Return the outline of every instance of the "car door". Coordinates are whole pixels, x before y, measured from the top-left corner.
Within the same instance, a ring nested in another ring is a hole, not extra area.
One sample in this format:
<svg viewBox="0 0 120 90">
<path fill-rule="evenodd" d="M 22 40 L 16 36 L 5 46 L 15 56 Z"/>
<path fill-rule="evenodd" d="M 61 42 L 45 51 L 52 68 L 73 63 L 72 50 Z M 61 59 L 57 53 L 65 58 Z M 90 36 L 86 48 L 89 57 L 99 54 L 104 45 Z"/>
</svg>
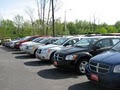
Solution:
<svg viewBox="0 0 120 90">
<path fill-rule="evenodd" d="M 107 39 L 102 39 L 98 41 L 98 42 L 94 44 L 92 48 L 91 53 L 93 56 L 103 52 L 109 50 L 112 46 L 111 42 L 109 38 L 105 38 Z"/>
</svg>

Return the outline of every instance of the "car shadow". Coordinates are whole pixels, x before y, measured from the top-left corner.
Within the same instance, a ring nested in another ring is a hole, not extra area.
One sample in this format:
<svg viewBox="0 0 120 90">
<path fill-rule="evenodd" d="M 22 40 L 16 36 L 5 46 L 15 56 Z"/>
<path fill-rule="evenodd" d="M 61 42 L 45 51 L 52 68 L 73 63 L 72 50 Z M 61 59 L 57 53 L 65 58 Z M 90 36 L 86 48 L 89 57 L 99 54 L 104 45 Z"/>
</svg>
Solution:
<svg viewBox="0 0 120 90">
<path fill-rule="evenodd" d="M 34 59 L 36 58 L 32 56 L 27 54 L 25 54 L 23 55 L 15 56 L 16 59 Z"/>
<path fill-rule="evenodd" d="M 0 49 L 4 50 L 8 52 L 19 51 L 18 49 L 13 49 L 8 47 L 0 46 Z"/>
<path fill-rule="evenodd" d="M 89 81 L 88 81 L 86 82 L 85 82 L 73 85 L 68 88 L 68 90 L 108 90 L 106 89 L 110 90 L 114 90 L 115 89 L 110 89 L 109 87 L 109 89 L 96 84 Z"/>
<path fill-rule="evenodd" d="M 27 54 L 23 51 L 15 51 L 17 52 L 13 52 L 12 54 Z"/>
<path fill-rule="evenodd" d="M 23 63 L 27 66 L 40 66 L 51 65 L 51 62 L 45 61 L 30 61 Z"/>
<path fill-rule="evenodd" d="M 65 71 L 54 68 L 50 68 L 52 69 L 47 69 L 39 71 L 37 74 L 41 77 L 45 78 L 46 79 L 54 79 L 54 80 L 58 79 L 71 78 L 78 78 L 79 75 L 74 71 Z"/>
</svg>

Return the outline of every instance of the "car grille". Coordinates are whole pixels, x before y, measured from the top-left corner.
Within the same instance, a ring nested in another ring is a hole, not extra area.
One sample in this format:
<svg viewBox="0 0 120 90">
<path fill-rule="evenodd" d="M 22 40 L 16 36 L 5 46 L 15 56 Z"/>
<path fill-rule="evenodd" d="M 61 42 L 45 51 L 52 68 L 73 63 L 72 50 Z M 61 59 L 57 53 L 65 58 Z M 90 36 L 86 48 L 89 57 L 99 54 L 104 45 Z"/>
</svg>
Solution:
<svg viewBox="0 0 120 90">
<path fill-rule="evenodd" d="M 56 53 L 54 55 L 54 59 L 58 61 L 60 61 L 64 59 L 64 55 Z"/>
<path fill-rule="evenodd" d="M 109 70 L 110 66 L 108 65 L 96 62 L 93 62 L 93 61 L 89 63 L 89 66 L 91 70 L 95 72 L 104 74 L 109 72 Z"/>
<path fill-rule="evenodd" d="M 40 49 L 38 49 L 37 52 L 38 53 L 40 54 L 42 50 Z"/>
</svg>

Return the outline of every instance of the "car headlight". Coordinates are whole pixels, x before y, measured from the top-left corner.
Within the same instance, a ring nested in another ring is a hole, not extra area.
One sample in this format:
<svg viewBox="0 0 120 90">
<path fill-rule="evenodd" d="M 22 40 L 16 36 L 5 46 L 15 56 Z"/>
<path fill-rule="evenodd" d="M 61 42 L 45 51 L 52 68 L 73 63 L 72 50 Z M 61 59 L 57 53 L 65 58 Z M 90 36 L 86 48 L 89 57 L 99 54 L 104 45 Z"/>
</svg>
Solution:
<svg viewBox="0 0 120 90">
<path fill-rule="evenodd" d="M 29 46 L 28 49 L 28 50 L 32 50 L 33 48 L 33 46 Z"/>
<path fill-rule="evenodd" d="M 43 49 L 41 53 L 45 54 L 50 52 L 50 49 L 44 49 L 44 51 Z"/>
<path fill-rule="evenodd" d="M 16 44 L 20 44 L 18 41 Z"/>
<path fill-rule="evenodd" d="M 66 60 L 76 60 L 76 59 L 78 55 L 67 55 L 65 59 Z"/>
<path fill-rule="evenodd" d="M 116 65 L 113 70 L 114 73 L 120 73 L 120 65 Z"/>
</svg>

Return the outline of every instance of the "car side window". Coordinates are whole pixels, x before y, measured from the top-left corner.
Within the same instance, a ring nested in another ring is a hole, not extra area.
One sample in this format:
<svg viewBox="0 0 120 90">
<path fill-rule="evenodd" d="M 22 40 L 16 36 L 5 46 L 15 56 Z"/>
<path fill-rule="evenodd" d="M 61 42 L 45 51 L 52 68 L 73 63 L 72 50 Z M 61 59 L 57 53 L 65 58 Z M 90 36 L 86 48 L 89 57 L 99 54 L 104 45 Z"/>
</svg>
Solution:
<svg viewBox="0 0 120 90">
<path fill-rule="evenodd" d="M 113 45 L 114 45 L 120 41 L 120 39 L 112 39 L 112 41 Z"/>
<path fill-rule="evenodd" d="M 65 46 L 69 45 L 73 45 L 78 42 L 79 39 L 73 39 L 69 41 L 65 44 Z"/>
<path fill-rule="evenodd" d="M 111 46 L 110 41 L 109 39 L 104 39 L 102 40 L 98 42 L 97 42 L 95 46 L 99 46 L 101 48 L 110 47 Z"/>
</svg>

